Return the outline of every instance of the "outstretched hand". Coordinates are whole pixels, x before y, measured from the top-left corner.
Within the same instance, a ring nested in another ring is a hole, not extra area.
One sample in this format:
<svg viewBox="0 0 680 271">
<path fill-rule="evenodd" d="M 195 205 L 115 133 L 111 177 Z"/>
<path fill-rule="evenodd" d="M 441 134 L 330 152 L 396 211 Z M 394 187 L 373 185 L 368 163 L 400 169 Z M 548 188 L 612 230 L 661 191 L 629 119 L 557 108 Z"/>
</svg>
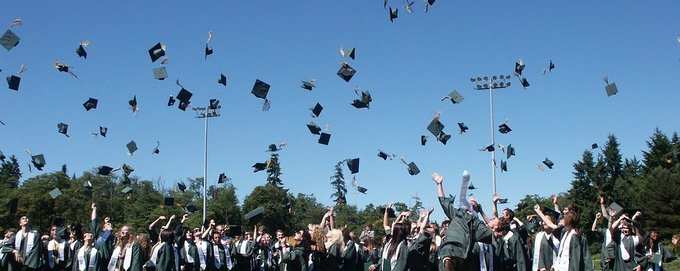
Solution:
<svg viewBox="0 0 680 271">
<path fill-rule="evenodd" d="M 444 177 L 435 172 L 432 174 L 432 178 L 435 184 L 437 185 L 441 185 L 443 183 Z"/>
</svg>

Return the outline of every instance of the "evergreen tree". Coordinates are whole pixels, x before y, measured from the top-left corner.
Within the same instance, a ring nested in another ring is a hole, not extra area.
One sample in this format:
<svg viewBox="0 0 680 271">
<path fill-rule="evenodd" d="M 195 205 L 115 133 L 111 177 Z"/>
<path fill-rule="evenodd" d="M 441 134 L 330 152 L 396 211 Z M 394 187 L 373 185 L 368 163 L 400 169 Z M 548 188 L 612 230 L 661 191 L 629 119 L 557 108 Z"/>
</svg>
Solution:
<svg viewBox="0 0 680 271">
<path fill-rule="evenodd" d="M 280 178 L 281 174 L 282 174 L 279 162 L 279 157 L 278 153 L 274 152 L 273 152 L 268 162 L 267 171 L 267 183 L 278 187 L 282 187 L 283 183 L 281 179 Z"/>
<path fill-rule="evenodd" d="M 670 168 L 671 164 L 667 162 L 668 159 L 673 150 L 673 144 L 666 135 L 657 128 L 654 133 L 647 142 L 648 150 L 643 152 L 643 159 L 644 165 L 643 169 L 645 173 L 651 172 L 654 168 L 659 167 Z"/>
<path fill-rule="evenodd" d="M 590 151 L 585 151 L 582 156 L 582 159 L 574 164 L 574 173 L 573 171 L 574 178 L 571 182 L 572 186 L 567 195 L 568 199 L 581 210 L 581 214 L 582 218 L 588 218 L 593 217 L 596 212 L 597 208 L 596 204 L 597 200 L 597 190 L 592 184 L 592 177 L 595 170 L 595 166 L 592 154 Z M 586 229 L 590 219 L 582 219 L 580 227 Z"/>
<path fill-rule="evenodd" d="M 643 224 L 647 227 L 653 227 L 659 230 L 663 238 L 670 239 L 669 237 L 678 232 L 678 225 L 680 225 L 680 196 L 680 166 L 676 166 L 673 170 L 657 167 L 653 169 L 644 177 L 645 189 L 642 189 L 641 196 L 644 200 L 644 204 L 639 206 L 642 210 L 643 214 Z"/>
<path fill-rule="evenodd" d="M 607 142 L 604 148 L 603 153 L 604 158 L 605 162 L 605 169 L 607 176 L 610 187 L 614 185 L 618 178 L 622 177 L 622 156 L 620 152 L 620 146 L 615 136 L 610 134 Z"/>
<path fill-rule="evenodd" d="M 22 175 L 18 161 L 16 157 L 13 155 L 8 159 L 3 160 L 0 169 L 0 180 L 3 187 L 10 188 L 16 188 L 18 185 Z"/>
<path fill-rule="evenodd" d="M 337 206 L 346 204 L 346 196 L 347 190 L 345 184 L 344 176 L 342 166 L 346 161 L 339 161 L 335 166 L 335 170 L 334 174 L 331 178 L 331 183 L 330 183 L 333 188 L 335 192 L 331 196 L 334 200 Z"/>
<path fill-rule="evenodd" d="M 259 220 L 255 221 L 245 221 L 244 224 L 246 230 L 251 229 L 256 223 L 265 226 L 265 228 L 273 232 L 278 229 L 282 229 L 286 233 L 290 234 L 299 229 L 294 229 L 292 225 L 293 220 L 290 217 L 285 201 L 286 198 L 291 196 L 286 191 L 286 190 L 271 184 L 267 184 L 264 186 L 256 186 L 253 190 L 245 199 L 242 207 L 243 213 L 247 213 L 259 207 L 263 207 L 266 210 Z"/>
</svg>

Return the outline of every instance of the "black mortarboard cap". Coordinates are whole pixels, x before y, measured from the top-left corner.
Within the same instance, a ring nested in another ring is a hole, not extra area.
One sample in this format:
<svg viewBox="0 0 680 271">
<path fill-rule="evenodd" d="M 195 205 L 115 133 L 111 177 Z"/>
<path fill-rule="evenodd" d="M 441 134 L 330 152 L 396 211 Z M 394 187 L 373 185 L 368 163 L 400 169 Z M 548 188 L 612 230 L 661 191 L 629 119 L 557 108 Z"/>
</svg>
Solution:
<svg viewBox="0 0 680 271">
<path fill-rule="evenodd" d="M 311 81 L 302 81 L 301 89 L 302 88 L 306 90 L 310 90 L 309 91 L 313 90 L 313 88 L 317 86 L 315 86 L 315 81 L 313 80 L 309 80 Z"/>
<path fill-rule="evenodd" d="M 310 132 L 313 134 L 319 135 L 321 130 L 322 130 L 316 123 L 312 122 L 310 122 L 307 126 Z"/>
<path fill-rule="evenodd" d="M 453 104 L 457 104 L 462 102 L 464 99 L 464 97 L 456 90 L 451 91 L 446 98 L 450 99 Z"/>
<path fill-rule="evenodd" d="M 137 146 L 136 142 L 133 140 L 126 144 L 126 148 L 128 149 L 128 153 L 131 155 L 133 155 L 136 150 L 138 149 Z"/>
<path fill-rule="evenodd" d="M 522 60 L 523 59 L 518 59 L 515 64 L 515 67 L 514 72 L 516 76 L 522 76 L 523 71 L 525 67 L 525 65 Z"/>
<path fill-rule="evenodd" d="M 408 165 L 408 173 L 412 176 L 416 175 L 420 173 L 420 171 L 416 164 L 414 162 L 410 162 Z"/>
<path fill-rule="evenodd" d="M 220 74 L 220 79 L 218 79 L 217 83 L 225 86 L 227 85 L 227 78 L 224 74 Z"/>
<path fill-rule="evenodd" d="M 469 190 L 474 190 L 477 188 L 472 184 L 471 183 L 468 187 Z"/>
<path fill-rule="evenodd" d="M 383 207 L 379 207 L 377 210 L 381 217 L 382 216 L 383 216 L 385 212 L 386 208 L 387 209 L 387 213 L 389 218 L 396 218 L 396 213 L 394 209 L 390 208 Z"/>
<path fill-rule="evenodd" d="M 98 100 L 94 98 L 89 98 L 83 105 L 86 110 L 86 111 L 90 111 L 92 109 L 96 109 L 98 104 Z"/>
<path fill-rule="evenodd" d="M 258 79 L 257 78 L 252 89 L 251 93 L 255 96 L 262 99 L 266 99 L 270 88 L 270 85 Z"/>
<path fill-rule="evenodd" d="M 160 43 L 158 43 L 148 50 L 152 62 L 158 61 L 157 60 L 160 58 L 164 56 L 165 56 L 166 52 L 165 51 L 165 45 L 164 45 L 159 42 Z"/>
<path fill-rule="evenodd" d="M 166 67 L 162 66 L 162 67 L 153 68 L 153 74 L 155 79 L 160 80 L 165 80 L 168 76 Z"/>
<path fill-rule="evenodd" d="M 182 102 L 189 102 L 193 94 L 189 91 L 184 88 L 181 88 L 180 92 L 176 95 L 177 100 L 181 101 Z"/>
<path fill-rule="evenodd" d="M 351 159 L 347 160 L 347 166 L 351 173 L 351 174 L 355 174 L 359 172 L 360 158 L 353 158 L 355 159 Z"/>
<path fill-rule="evenodd" d="M 356 73 L 356 70 L 353 68 L 347 63 L 342 63 L 341 67 L 340 68 L 337 73 L 338 76 L 344 80 L 344 81 L 349 82 Z"/>
<path fill-rule="evenodd" d="M 168 101 L 167 106 L 173 106 L 175 104 L 176 100 L 173 96 L 169 96 L 169 100 Z"/>
<path fill-rule="evenodd" d="M 508 171 L 507 166 L 507 162 L 503 160 L 501 160 L 501 162 L 500 167 L 502 172 L 506 172 Z"/>
<path fill-rule="evenodd" d="M 526 78 L 522 78 L 521 77 L 520 82 L 523 87 L 523 88 L 527 88 L 531 85 L 530 84 Z"/>
<path fill-rule="evenodd" d="M 460 122 L 458 124 L 459 129 L 461 134 L 465 133 L 469 128 L 464 124 L 465 123 Z"/>
<path fill-rule="evenodd" d="M 261 171 L 265 169 L 266 169 L 267 165 L 267 163 L 256 163 L 251 167 L 253 168 L 253 172 L 256 172 Z"/>
<path fill-rule="evenodd" d="M 220 101 L 217 99 L 210 99 L 209 101 L 209 105 L 208 109 L 213 109 L 213 110 L 221 108 L 220 107 Z"/>
<path fill-rule="evenodd" d="M 506 159 L 510 159 L 511 156 L 515 156 L 515 151 L 514 146 L 513 148 L 511 144 L 509 144 L 506 150 Z"/>
<path fill-rule="evenodd" d="M 434 118 L 427 127 L 427 130 L 431 132 L 434 136 L 438 138 L 441 133 L 442 133 L 445 126 L 440 122 L 439 118 Z"/>
<path fill-rule="evenodd" d="M 613 82 L 609 83 L 608 81 L 605 87 L 605 91 L 606 89 L 607 96 L 612 96 L 617 94 L 618 93 L 618 89 L 615 83 Z"/>
<path fill-rule="evenodd" d="M 127 186 L 125 187 L 121 190 L 122 195 L 123 194 L 127 194 L 133 191 L 133 188 L 129 186 Z"/>
<path fill-rule="evenodd" d="M 591 146 L 591 149 L 595 149 L 599 148 L 598 144 L 597 143 L 593 143 Z"/>
<path fill-rule="evenodd" d="M 316 104 L 311 110 L 313 114 L 315 117 L 319 117 L 323 109 L 323 107 L 320 103 L 316 103 Z"/>
<path fill-rule="evenodd" d="M 341 48 L 340 51 L 342 57 L 348 57 L 354 60 L 356 57 L 356 49 L 354 48 L 350 48 L 349 50 L 345 50 Z"/>
<path fill-rule="evenodd" d="M 183 192 L 185 191 L 187 187 L 186 186 L 183 182 L 178 182 L 177 185 L 179 190 Z"/>
<path fill-rule="evenodd" d="M 359 193 L 366 194 L 367 190 L 367 189 L 361 186 L 357 186 L 357 190 Z"/>
<path fill-rule="evenodd" d="M 8 29 L 0 38 L 0 45 L 1 45 L 8 51 L 9 51 L 18 45 L 20 41 L 20 39 L 15 33 Z"/>
<path fill-rule="evenodd" d="M 506 204 L 508 203 L 508 199 L 506 198 L 502 198 L 498 200 L 498 203 L 501 204 Z"/>
<path fill-rule="evenodd" d="M 220 175 L 218 177 L 218 183 L 224 183 L 228 181 L 229 179 L 229 177 L 224 173 L 220 173 Z"/>
<path fill-rule="evenodd" d="M 437 137 L 437 140 L 446 145 L 448 141 L 451 137 L 452 136 L 443 132 Z"/>
<path fill-rule="evenodd" d="M 503 124 L 499 125 L 499 132 L 503 134 L 506 134 L 512 131 L 512 129 L 505 123 L 501 123 Z"/>
<path fill-rule="evenodd" d="M 106 137 L 108 130 L 108 128 L 100 126 L 99 129 L 99 134 L 104 137 Z"/>
<path fill-rule="evenodd" d="M 193 213 L 197 211 L 198 211 L 198 209 L 195 205 L 190 203 L 191 204 L 186 205 L 184 209 L 186 213 Z"/>
<path fill-rule="evenodd" d="M 132 166 L 125 164 L 123 164 L 121 168 L 125 176 L 129 176 L 135 170 Z"/>
<path fill-rule="evenodd" d="M 560 214 L 560 213 L 553 209 L 552 208 L 544 207 L 543 209 L 543 213 L 546 215 L 551 216 L 553 218 L 557 220 L 559 218 Z"/>
<path fill-rule="evenodd" d="M 206 60 L 207 58 L 207 56 L 213 54 L 213 48 L 209 47 L 208 44 L 206 44 L 204 53 Z"/>
<path fill-rule="evenodd" d="M 168 195 L 164 197 L 164 205 L 169 207 L 174 206 L 174 197 Z"/>
<path fill-rule="evenodd" d="M 392 9 L 392 7 L 389 7 L 389 18 L 391 22 L 398 18 L 398 8 Z"/>
<path fill-rule="evenodd" d="M 113 170 L 113 168 L 108 166 L 100 166 L 97 171 L 97 174 L 106 176 L 110 175 L 110 174 Z"/>
<path fill-rule="evenodd" d="M 244 218 L 249 221 L 251 221 L 255 220 L 259 218 L 264 214 L 265 210 L 263 207 L 257 207 L 244 215 Z"/>
<path fill-rule="evenodd" d="M 268 149 L 267 151 L 271 152 L 275 152 L 279 150 L 280 150 L 276 144 L 269 144 L 267 149 Z"/>
<path fill-rule="evenodd" d="M 328 145 L 331 137 L 331 134 L 322 132 L 320 135 L 318 142 L 319 144 Z"/>
<path fill-rule="evenodd" d="M 390 156 L 388 154 L 382 151 L 379 151 L 378 156 L 379 157 L 383 159 L 384 160 L 388 160 L 386 159 Z"/>
<path fill-rule="evenodd" d="M 370 104 L 371 100 L 372 102 L 372 97 L 369 92 L 365 91 L 362 91 L 361 98 L 362 99 L 355 99 L 352 104 L 354 107 L 359 109 L 364 108 L 369 108 Z"/>
<path fill-rule="evenodd" d="M 495 147 L 492 143 L 492 145 L 489 145 L 483 148 L 482 150 L 484 150 L 490 152 L 491 152 L 495 151 Z"/>
<path fill-rule="evenodd" d="M 34 167 L 39 170 L 42 170 L 43 168 L 46 164 L 46 162 L 43 154 L 37 154 L 39 155 L 34 155 L 31 157 L 32 161 L 31 161 Z"/>
<path fill-rule="evenodd" d="M 66 124 L 62 122 L 57 125 L 58 131 L 60 133 L 68 137 L 68 124 Z"/>
<path fill-rule="evenodd" d="M 135 96 L 134 94 L 133 99 L 129 100 L 129 102 L 128 102 L 133 112 L 136 112 L 137 111 L 137 107 L 138 103 L 137 104 L 136 94 Z"/>
<path fill-rule="evenodd" d="M 542 163 L 550 169 L 552 169 L 554 165 L 554 164 L 550 159 L 546 158 L 545 159 Z"/>
<path fill-rule="evenodd" d="M 80 44 L 76 50 L 76 53 L 78 56 L 86 59 L 87 57 L 87 51 L 85 50 L 85 46 L 82 44 Z"/>
<path fill-rule="evenodd" d="M 18 91 L 20 85 L 21 79 L 21 77 L 15 75 L 11 75 L 6 78 L 8 84 L 8 88 L 12 90 Z"/>
</svg>

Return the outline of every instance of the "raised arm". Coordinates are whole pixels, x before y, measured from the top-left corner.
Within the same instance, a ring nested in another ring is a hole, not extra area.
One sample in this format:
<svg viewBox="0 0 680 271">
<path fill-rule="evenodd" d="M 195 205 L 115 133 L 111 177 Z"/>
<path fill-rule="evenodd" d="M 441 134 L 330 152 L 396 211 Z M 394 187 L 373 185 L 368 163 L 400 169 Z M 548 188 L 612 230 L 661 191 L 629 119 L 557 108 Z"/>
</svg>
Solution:
<svg viewBox="0 0 680 271">
<path fill-rule="evenodd" d="M 559 226 L 555 224 L 542 212 L 541 208 L 537 203 L 534 207 L 534 210 L 537 214 L 542 220 L 544 224 L 553 229 L 555 229 L 559 228 Z"/>
<path fill-rule="evenodd" d="M 389 204 L 385 206 L 385 209 L 383 217 L 383 228 L 385 231 L 389 231 L 390 227 L 388 211 L 392 208 L 392 204 Z"/>
<path fill-rule="evenodd" d="M 609 229 L 611 233 L 613 233 L 617 230 L 620 223 L 625 219 L 630 219 L 625 215 L 621 215 L 618 219 L 611 224 L 610 229 Z"/>
<path fill-rule="evenodd" d="M 494 218 L 498 218 L 499 217 L 497 209 L 497 205 L 500 200 L 500 195 L 496 193 L 496 194 L 493 195 L 492 200 L 493 204 L 492 205 L 492 214 Z"/>
<path fill-rule="evenodd" d="M 561 214 L 562 214 L 562 212 L 558 204 L 558 199 L 557 195 L 553 194 L 551 198 L 552 200 L 554 210 Z"/>
<path fill-rule="evenodd" d="M 155 227 L 158 222 L 162 220 L 164 220 L 167 218 L 164 216 L 159 216 L 158 218 L 151 223 L 149 224 L 148 229 L 150 231 L 152 231 Z"/>
<path fill-rule="evenodd" d="M 483 210 L 483 207 L 473 198 L 471 198 L 470 201 L 472 206 L 474 210 L 482 216 L 484 223 L 488 226 L 491 220 L 490 219 Z"/>
<path fill-rule="evenodd" d="M 173 221 L 175 220 L 176 216 L 174 215 L 172 215 L 164 227 L 164 229 L 170 229 L 170 227 Z"/>
<path fill-rule="evenodd" d="M 99 226 L 99 223 L 97 215 L 97 207 L 95 202 L 91 202 L 91 220 L 90 229 L 93 234 L 94 238 L 98 237 L 101 230 Z"/>
<path fill-rule="evenodd" d="M 334 214 L 334 209 L 332 206 L 331 209 L 329 211 L 330 215 L 329 216 L 329 225 L 331 230 L 336 228 L 335 227 L 334 221 L 335 223 Z"/>
<path fill-rule="evenodd" d="M 609 220 L 610 218 L 609 212 L 607 210 L 605 204 L 605 199 L 603 195 L 600 195 L 599 198 L 600 211 L 603 217 Z"/>
<path fill-rule="evenodd" d="M 436 192 L 438 197 L 440 198 L 444 198 L 445 196 L 444 188 L 443 187 L 443 183 L 444 177 L 435 172 L 435 173 L 432 174 L 432 178 L 436 186 Z"/>
<path fill-rule="evenodd" d="M 636 234 L 638 241 L 635 245 L 637 246 L 640 241 L 644 239 L 643 237 L 643 233 L 640 227 L 638 227 L 638 218 L 643 214 L 639 211 L 637 211 L 633 216 L 631 220 L 632 220 L 632 223 L 631 224 Z"/>
<path fill-rule="evenodd" d="M 212 231 L 214 226 L 215 226 L 215 222 L 212 218 L 210 221 L 209 227 L 203 232 L 202 237 L 203 240 L 207 240 L 208 236 Z"/>
<path fill-rule="evenodd" d="M 597 225 L 602 217 L 602 213 L 598 212 L 593 222 L 591 227 L 591 231 L 593 232 L 597 231 Z"/>
</svg>

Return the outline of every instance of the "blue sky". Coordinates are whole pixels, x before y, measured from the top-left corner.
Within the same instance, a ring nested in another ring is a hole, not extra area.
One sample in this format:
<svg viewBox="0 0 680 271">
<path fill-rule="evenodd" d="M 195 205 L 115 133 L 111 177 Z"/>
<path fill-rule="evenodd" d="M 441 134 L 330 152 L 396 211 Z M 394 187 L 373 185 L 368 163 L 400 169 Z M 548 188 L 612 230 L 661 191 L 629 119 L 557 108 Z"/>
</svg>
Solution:
<svg viewBox="0 0 680 271">
<path fill-rule="evenodd" d="M 23 42 L 10 52 L 0 49 L 0 67 L 3 78 L 27 63 L 20 91 L 0 90 L 0 117 L 8 126 L 0 126 L 0 151 L 28 160 L 25 149 L 46 155 L 48 171 L 57 171 L 65 162 L 73 173 L 104 165 L 132 164 L 140 178 L 164 180 L 167 187 L 184 178 L 203 175 L 203 123 L 191 113 L 166 106 L 167 97 L 178 93 L 175 78 L 194 93 L 192 104 L 199 107 L 212 97 L 222 100 L 222 117 L 211 121 L 209 179 L 214 182 L 221 171 L 231 176 L 241 199 L 256 185 L 264 184 L 265 173 L 252 173 L 251 164 L 268 159 L 267 144 L 288 141 L 288 148 L 280 153 L 285 185 L 294 192 L 312 193 L 324 203 L 331 204 L 329 178 L 337 161 L 360 156 L 359 182 L 370 190 L 367 196 L 351 192 L 347 198 L 351 204 L 383 203 L 397 200 L 408 201 L 416 193 L 431 207 L 436 203 L 430 174 L 435 171 L 447 176 L 447 192 L 457 193 L 461 171 L 468 169 L 483 203 L 491 196 L 489 154 L 477 150 L 489 143 L 488 94 L 473 90 L 468 78 L 480 74 L 511 73 L 516 58 L 523 58 L 531 87 L 524 91 L 514 79 L 512 88 L 499 91 L 496 96 L 496 124 L 506 119 L 514 130 L 508 135 L 497 135 L 497 143 L 514 145 L 518 154 L 508 162 L 510 171 L 498 175 L 498 189 L 514 203 L 526 193 L 548 194 L 567 190 L 571 179 L 572 165 L 593 142 L 603 144 L 610 132 L 619 137 L 625 157 L 639 156 L 655 127 L 669 133 L 679 130 L 680 45 L 675 39 L 680 33 L 677 17 L 678 1 L 572 1 L 568 2 L 518 1 L 437 1 L 428 14 L 423 13 L 423 2 L 416 1 L 415 14 L 406 14 L 401 6 L 398 21 L 390 23 L 380 1 L 253 1 L 171 1 L 161 4 L 149 1 L 10 1 L 0 11 L 0 21 L 8 23 L 19 16 L 25 24 L 15 30 Z M 325 108 L 317 123 L 328 126 L 333 135 L 329 146 L 319 145 L 304 125 L 310 120 L 309 108 L 319 101 Z M 446 146 L 432 140 L 423 148 L 418 139 L 436 111 L 453 137 Z M 154 81 L 151 70 L 159 63 L 151 63 L 146 50 L 158 42 L 167 44 L 169 80 Z M 357 59 L 351 63 L 359 72 L 348 84 L 335 75 L 342 61 L 337 52 L 340 47 L 357 47 Z M 423 173 L 410 177 L 401 162 L 378 160 L 377 149 L 399 154 L 417 163 Z M 270 83 L 271 111 L 261 112 L 261 101 L 249 93 L 256 78 Z M 352 108 L 354 87 L 371 90 L 374 100 L 369 111 Z M 57 71 L 51 65 L 56 58 L 72 66 L 79 80 Z M 80 40 L 91 40 L 88 60 L 77 59 L 74 51 Z M 204 61 L 202 51 L 209 30 L 214 32 L 214 54 Z M 606 97 L 602 77 L 606 75 L 619 86 L 619 95 Z M 466 99 L 457 106 L 439 99 L 456 88 Z M 316 79 L 318 86 L 311 94 L 299 88 L 300 80 Z M 100 100 L 99 108 L 86 113 L 81 104 L 91 96 Z M 540 172 L 535 166 L 548 156 L 556 165 L 554 169 Z M 70 139 L 56 132 L 58 122 L 71 124 Z M 125 144 L 134 139 L 141 149 L 132 157 L 127 155 Z M 135 94 L 141 110 L 133 115 L 126 103 Z M 110 128 L 107 138 L 90 136 L 101 125 Z M 541 73 L 551 58 L 558 68 L 547 77 Z M 216 83 L 221 72 L 230 76 L 226 89 Z M 461 137 L 455 125 L 464 121 L 471 129 Z M 159 157 L 150 154 L 158 139 L 161 143 Z M 391 1 L 391 5 L 403 6 L 402 1 Z"/>
</svg>

